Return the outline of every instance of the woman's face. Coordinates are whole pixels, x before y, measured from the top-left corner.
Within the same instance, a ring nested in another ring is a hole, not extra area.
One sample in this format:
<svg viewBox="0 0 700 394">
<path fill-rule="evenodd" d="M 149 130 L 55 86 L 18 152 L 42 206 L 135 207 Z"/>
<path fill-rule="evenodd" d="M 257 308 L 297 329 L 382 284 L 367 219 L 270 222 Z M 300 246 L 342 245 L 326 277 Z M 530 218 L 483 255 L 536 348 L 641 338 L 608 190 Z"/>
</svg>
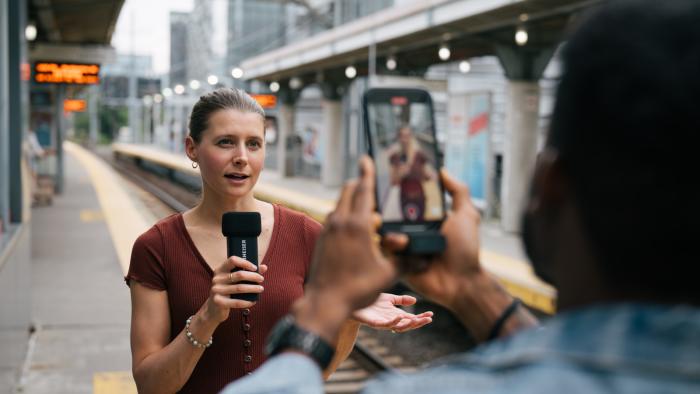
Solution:
<svg viewBox="0 0 700 394">
<path fill-rule="evenodd" d="M 200 143 L 196 144 L 188 136 L 187 151 L 188 157 L 199 164 L 200 171 L 205 187 L 217 193 L 230 197 L 242 197 L 251 192 L 263 167 L 265 158 L 264 121 L 260 115 L 256 113 L 242 112 L 231 108 L 214 112 L 210 115 L 207 128 L 201 135 Z"/>
</svg>

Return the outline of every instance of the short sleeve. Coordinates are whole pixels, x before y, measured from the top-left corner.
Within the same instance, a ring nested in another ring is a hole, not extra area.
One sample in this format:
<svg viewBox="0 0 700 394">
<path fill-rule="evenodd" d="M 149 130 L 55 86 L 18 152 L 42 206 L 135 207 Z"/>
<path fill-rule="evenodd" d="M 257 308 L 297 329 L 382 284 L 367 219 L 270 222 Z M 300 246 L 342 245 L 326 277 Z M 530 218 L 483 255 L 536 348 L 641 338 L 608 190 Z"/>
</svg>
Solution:
<svg viewBox="0 0 700 394">
<path fill-rule="evenodd" d="M 308 216 L 304 215 L 304 239 L 305 249 L 306 271 L 308 276 L 309 269 L 313 255 L 316 243 L 320 235 L 322 229 L 322 225 L 318 222 Z"/>
<path fill-rule="evenodd" d="M 166 290 L 165 271 L 163 260 L 163 254 L 164 250 L 162 234 L 156 226 L 153 227 L 138 237 L 133 246 L 132 251 L 129 268 L 125 281 L 128 286 L 131 279 L 148 287 L 158 290 Z"/>
</svg>

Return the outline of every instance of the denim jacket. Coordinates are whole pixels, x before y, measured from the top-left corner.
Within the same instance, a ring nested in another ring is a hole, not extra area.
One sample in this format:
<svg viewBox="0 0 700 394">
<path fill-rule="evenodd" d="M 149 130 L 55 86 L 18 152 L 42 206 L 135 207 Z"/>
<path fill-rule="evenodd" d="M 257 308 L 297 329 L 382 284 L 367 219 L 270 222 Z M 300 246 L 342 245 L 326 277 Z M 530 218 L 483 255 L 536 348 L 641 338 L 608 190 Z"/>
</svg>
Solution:
<svg viewBox="0 0 700 394">
<path fill-rule="evenodd" d="M 619 304 L 586 308 L 556 316 L 541 327 L 521 332 L 509 338 L 485 344 L 471 352 L 445 358 L 430 368 L 414 374 L 386 374 L 368 384 L 364 393 L 657 393 L 700 393 L 700 309 L 686 306 L 672 306 L 629 304 Z M 302 355 L 285 354 L 269 360 L 258 372 L 227 387 L 223 393 L 323 393 L 323 386 L 320 371 L 314 362 Z"/>
</svg>

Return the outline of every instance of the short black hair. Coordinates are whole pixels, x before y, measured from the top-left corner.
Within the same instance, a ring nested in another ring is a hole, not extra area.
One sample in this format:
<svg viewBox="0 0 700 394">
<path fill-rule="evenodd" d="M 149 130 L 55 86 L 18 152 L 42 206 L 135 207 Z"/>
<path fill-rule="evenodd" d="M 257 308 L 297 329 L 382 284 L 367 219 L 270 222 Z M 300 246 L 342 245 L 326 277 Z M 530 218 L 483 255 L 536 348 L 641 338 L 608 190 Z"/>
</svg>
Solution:
<svg viewBox="0 0 700 394">
<path fill-rule="evenodd" d="M 258 102 L 244 91 L 236 88 L 219 88 L 200 97 L 200 98 L 194 106 L 191 113 L 189 123 L 189 134 L 196 144 L 201 141 L 201 134 L 207 129 L 210 116 L 215 112 L 226 109 L 232 109 L 247 113 L 258 113 L 264 121 L 265 117 L 265 112 Z"/>
<path fill-rule="evenodd" d="M 593 245 L 595 256 L 610 281 L 621 289 L 662 293 L 671 298 L 680 295 L 698 294 L 694 273 L 698 260 L 695 239 L 700 233 L 700 200 L 696 158 L 700 155 L 700 2 L 696 0 L 637 0 L 612 2 L 600 7 L 587 16 L 562 49 L 564 69 L 559 86 L 547 144 L 560 152 L 564 169 L 571 179 L 586 233 Z"/>
</svg>

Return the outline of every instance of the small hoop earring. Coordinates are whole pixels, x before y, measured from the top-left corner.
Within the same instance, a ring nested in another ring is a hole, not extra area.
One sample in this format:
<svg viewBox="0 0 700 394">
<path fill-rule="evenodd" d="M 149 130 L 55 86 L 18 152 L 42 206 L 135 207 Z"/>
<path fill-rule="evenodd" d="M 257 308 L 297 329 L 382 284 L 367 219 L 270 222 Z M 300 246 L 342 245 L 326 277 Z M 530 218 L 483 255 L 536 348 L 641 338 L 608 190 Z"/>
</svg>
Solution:
<svg viewBox="0 0 700 394">
<path fill-rule="evenodd" d="M 196 168 L 194 169 L 198 168 L 198 163 L 196 162 L 192 162 L 191 164 L 192 168 Z"/>
</svg>

